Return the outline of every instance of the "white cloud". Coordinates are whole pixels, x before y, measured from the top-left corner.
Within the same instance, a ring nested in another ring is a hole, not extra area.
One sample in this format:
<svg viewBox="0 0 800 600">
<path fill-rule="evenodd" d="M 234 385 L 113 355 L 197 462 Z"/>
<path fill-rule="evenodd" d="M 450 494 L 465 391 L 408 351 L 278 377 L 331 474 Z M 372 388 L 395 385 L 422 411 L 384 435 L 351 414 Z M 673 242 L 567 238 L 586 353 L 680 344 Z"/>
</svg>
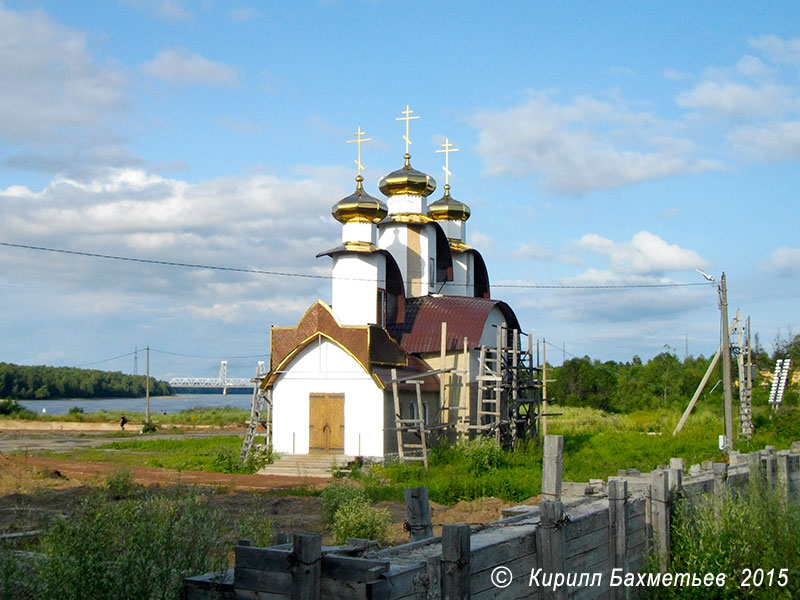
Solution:
<svg viewBox="0 0 800 600">
<path fill-rule="evenodd" d="M 172 21 L 184 21 L 189 20 L 192 16 L 190 12 L 185 8 L 179 0 L 125 0 L 126 3 L 138 9 L 143 10 Z"/>
<path fill-rule="evenodd" d="M 706 110 L 730 118 L 746 118 L 760 116 L 773 116 L 786 113 L 799 105 L 790 88 L 773 84 L 766 84 L 756 87 L 742 83 L 728 82 L 705 81 L 696 85 L 693 89 L 679 94 L 676 98 L 677 105 L 689 108 Z"/>
<path fill-rule="evenodd" d="M 775 249 L 763 266 L 778 275 L 786 277 L 800 274 L 800 248 L 793 248 L 782 246 Z"/>
<path fill-rule="evenodd" d="M 800 121 L 789 121 L 780 123 L 771 123 L 760 126 L 741 127 L 732 131 L 728 137 L 737 152 L 744 157 L 771 162 L 795 159 L 800 157 Z"/>
<path fill-rule="evenodd" d="M 519 258 L 528 260 L 532 259 L 571 265 L 576 266 L 580 266 L 584 263 L 580 258 L 572 255 L 554 251 L 544 247 L 537 243 L 533 242 L 520 245 L 512 254 Z"/>
<path fill-rule="evenodd" d="M 223 63 L 210 60 L 204 57 L 181 48 L 174 48 L 161 51 L 154 59 L 142 65 L 143 70 L 148 74 L 164 81 L 181 85 L 190 85 L 195 84 L 225 87 L 231 87 L 239 84 L 238 74 L 235 69 Z"/>
<path fill-rule="evenodd" d="M 0 138 L 12 144 L 67 144 L 73 150 L 89 142 L 94 134 L 99 138 L 109 138 L 105 128 L 109 119 L 126 107 L 126 80 L 121 68 L 114 64 L 102 66 L 95 63 L 88 51 L 84 34 L 55 22 L 42 11 L 26 13 L 13 11 L 0 5 L 0 80 L 5 82 L 0 88 Z"/>
<path fill-rule="evenodd" d="M 572 104 L 557 104 L 542 95 L 524 104 L 501 112 L 484 112 L 476 114 L 471 121 L 479 130 L 479 152 L 486 163 L 486 172 L 490 175 L 536 175 L 543 178 L 546 186 L 556 191 L 577 194 L 599 189 L 615 188 L 634 183 L 675 175 L 700 172 L 719 168 L 718 162 L 694 158 L 695 147 L 691 140 L 678 135 L 679 126 L 659 119 L 652 114 L 632 111 L 621 102 L 604 102 L 588 97 L 577 97 Z"/>
<path fill-rule="evenodd" d="M 795 38 L 788 40 L 784 40 L 774 35 L 767 35 L 756 38 L 754 38 L 749 41 L 752 46 L 767 53 L 771 59 L 779 63 L 794 65 L 800 65 L 800 38 Z"/>
<path fill-rule="evenodd" d="M 675 244 L 669 244 L 658 236 L 646 231 L 641 231 L 633 236 L 630 242 L 617 243 L 595 234 L 587 234 L 576 242 L 576 247 L 593 253 L 608 255 L 610 262 L 610 267 L 614 273 L 646 276 L 662 274 L 668 272 L 690 270 L 707 265 L 706 261 L 699 256 L 695 251 L 682 248 Z"/>
<path fill-rule="evenodd" d="M 313 180 L 284 180 L 265 174 L 220 178 L 193 184 L 132 169 L 115 169 L 86 182 L 59 177 L 39 193 L 18 185 L 0 191 L 0 219 L 4 224 L 4 241 L 130 257 L 291 273 L 327 274 L 328 262 L 314 259 L 315 253 L 337 245 L 339 226 L 329 215 L 330 200 L 323 185 Z M 294 290 L 301 294 L 325 285 L 323 280 L 212 271 L 200 271 L 5 249 L 0 253 L 1 268 L 12 282 L 16 275 L 49 280 L 55 287 L 86 289 L 98 288 L 124 294 L 133 292 L 177 296 L 190 295 L 213 305 L 224 292 L 216 283 L 256 282 L 256 288 L 239 288 L 249 293 L 236 301 L 260 300 L 283 290 Z"/>
</svg>

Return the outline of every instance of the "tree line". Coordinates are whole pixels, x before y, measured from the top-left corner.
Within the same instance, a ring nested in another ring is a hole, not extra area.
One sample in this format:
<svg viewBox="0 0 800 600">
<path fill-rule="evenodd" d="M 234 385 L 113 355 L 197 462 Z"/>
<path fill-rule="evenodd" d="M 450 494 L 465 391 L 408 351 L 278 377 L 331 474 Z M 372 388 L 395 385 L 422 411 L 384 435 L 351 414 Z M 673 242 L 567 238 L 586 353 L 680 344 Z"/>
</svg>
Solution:
<svg viewBox="0 0 800 600">
<path fill-rule="evenodd" d="M 142 375 L 129 375 L 118 371 L 113 372 L 65 367 L 35 366 L 26 366 L 0 362 L 0 398 L 23 400 L 38 399 L 69 398 L 144 397 L 146 392 L 146 377 Z M 150 394 L 155 395 L 171 395 L 171 390 L 167 383 L 150 377 Z"/>
<path fill-rule="evenodd" d="M 612 412 L 626 412 L 635 410 L 677 406 L 685 406 L 697 388 L 711 361 L 711 357 L 687 357 L 681 360 L 671 351 L 660 353 L 645 363 L 637 356 L 626 362 L 592 360 L 589 356 L 571 358 L 552 370 L 548 369 L 548 377 L 556 380 L 548 385 L 548 396 L 565 405 L 590 407 Z M 793 369 L 800 360 L 800 335 L 790 335 L 788 339 L 777 337 L 769 354 L 761 345 L 757 335 L 752 352 L 752 360 L 758 371 L 753 388 L 753 402 L 767 402 L 769 380 L 761 376 L 764 371 L 771 372 L 778 358 L 791 358 Z M 705 393 L 721 396 L 721 384 L 711 393 L 712 388 L 722 377 L 722 361 L 718 363 L 706 387 Z M 784 396 L 784 403 L 796 404 L 800 396 L 796 387 L 789 385 Z M 738 378 L 735 358 L 731 374 L 734 380 Z"/>
</svg>

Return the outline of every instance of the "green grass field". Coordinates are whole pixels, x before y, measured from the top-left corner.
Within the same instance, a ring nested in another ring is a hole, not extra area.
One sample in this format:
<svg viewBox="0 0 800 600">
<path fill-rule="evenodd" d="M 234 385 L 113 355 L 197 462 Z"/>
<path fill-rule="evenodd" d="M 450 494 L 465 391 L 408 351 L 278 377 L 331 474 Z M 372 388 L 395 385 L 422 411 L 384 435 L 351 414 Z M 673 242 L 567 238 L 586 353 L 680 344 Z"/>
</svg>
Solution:
<svg viewBox="0 0 800 600">
<path fill-rule="evenodd" d="M 722 431 L 722 414 L 707 408 L 694 412 L 678 436 L 672 437 L 672 431 L 680 416 L 680 411 L 673 409 L 637 411 L 626 414 L 613 414 L 590 408 L 557 407 L 562 416 L 550 420 L 547 433 L 564 435 L 564 480 L 580 482 L 595 478 L 604 479 L 623 468 L 635 468 L 645 472 L 667 463 L 671 457 L 683 457 L 688 465 L 708 460 L 723 461 L 725 456 L 718 450 L 718 436 Z M 420 463 L 390 464 L 370 469 L 356 475 L 364 484 L 372 499 L 401 499 L 403 488 L 427 485 L 431 500 L 446 504 L 487 496 L 493 496 L 512 501 L 520 501 L 541 493 L 542 448 L 537 444 L 526 444 L 510 454 L 490 443 L 484 442 L 435 448 L 430 455 L 430 468 L 426 471 Z M 750 442 L 736 442 L 736 449 L 745 452 L 761 449 L 768 444 L 787 449 L 793 440 L 800 439 L 800 409 L 784 407 L 781 413 L 770 419 L 767 407 L 755 407 L 756 434 Z"/>
</svg>

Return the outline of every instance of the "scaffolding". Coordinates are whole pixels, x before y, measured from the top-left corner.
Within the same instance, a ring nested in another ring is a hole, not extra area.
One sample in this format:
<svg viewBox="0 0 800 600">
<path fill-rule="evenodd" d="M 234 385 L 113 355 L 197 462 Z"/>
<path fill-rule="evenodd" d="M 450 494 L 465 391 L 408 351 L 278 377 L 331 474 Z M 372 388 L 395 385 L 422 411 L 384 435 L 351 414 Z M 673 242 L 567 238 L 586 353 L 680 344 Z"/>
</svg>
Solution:
<svg viewBox="0 0 800 600">
<path fill-rule="evenodd" d="M 478 389 L 475 429 L 482 436 L 493 436 L 503 447 L 512 447 L 517 439 L 536 437 L 541 388 L 538 381 L 540 369 L 533 366 L 529 337 L 516 329 L 511 329 L 502 325 L 497 327 L 497 342 L 495 347 L 481 346 L 479 354 L 479 370 L 476 378 Z M 528 338 L 527 349 L 522 348 L 522 336 Z"/>
</svg>

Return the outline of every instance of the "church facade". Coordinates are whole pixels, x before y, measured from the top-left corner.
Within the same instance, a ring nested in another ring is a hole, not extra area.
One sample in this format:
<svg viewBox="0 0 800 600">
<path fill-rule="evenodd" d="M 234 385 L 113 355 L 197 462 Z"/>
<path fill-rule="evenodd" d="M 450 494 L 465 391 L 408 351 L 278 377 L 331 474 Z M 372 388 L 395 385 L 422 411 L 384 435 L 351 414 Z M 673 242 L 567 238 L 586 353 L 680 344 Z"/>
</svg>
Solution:
<svg viewBox="0 0 800 600">
<path fill-rule="evenodd" d="M 283 454 L 323 453 L 380 458 L 394 455 L 409 433 L 398 426 L 402 419 L 421 419 L 429 428 L 443 427 L 466 434 L 480 424 L 478 382 L 485 350 L 506 343 L 504 332 L 519 331 L 519 323 L 510 305 L 491 298 L 488 272 L 481 254 L 466 243 L 466 224 L 471 212 L 467 205 L 451 197 L 449 180 L 440 199 L 428 201 L 437 186 L 432 177 L 412 167 L 408 150 L 408 125 L 411 112 L 407 107 L 404 165 L 377 182 L 385 200 L 370 196 L 363 187 L 360 150 L 363 132 L 358 128 L 359 165 L 355 191 L 332 206 L 332 215 L 341 225 L 341 244 L 317 255 L 332 259 L 331 305 L 317 300 L 294 327 L 271 327 L 270 368 L 262 384 L 270 399 L 272 447 Z M 445 142 L 446 172 L 449 177 L 449 152 L 454 150 Z"/>
</svg>

